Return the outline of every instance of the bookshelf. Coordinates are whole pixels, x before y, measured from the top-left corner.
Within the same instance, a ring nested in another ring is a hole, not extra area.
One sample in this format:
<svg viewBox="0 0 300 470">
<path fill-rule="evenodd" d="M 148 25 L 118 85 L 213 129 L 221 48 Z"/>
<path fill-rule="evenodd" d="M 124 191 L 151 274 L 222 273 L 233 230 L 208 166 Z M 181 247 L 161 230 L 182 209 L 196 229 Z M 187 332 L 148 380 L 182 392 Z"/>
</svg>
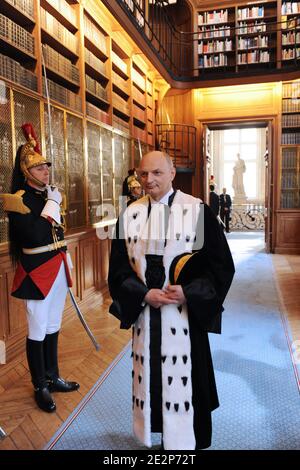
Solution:
<svg viewBox="0 0 300 470">
<path fill-rule="evenodd" d="M 281 127 L 281 154 L 280 177 L 280 209 L 300 209 L 300 81 L 293 82 L 285 82 L 282 86 L 282 104 Z"/>
<path fill-rule="evenodd" d="M 267 1 L 239 4 L 231 7 L 215 10 L 197 10 L 196 24 L 198 40 L 195 65 L 199 73 L 242 72 L 248 70 L 289 68 L 293 66 L 295 58 L 300 56 L 300 2 L 292 2 L 268 0 Z"/>
<path fill-rule="evenodd" d="M 112 60 L 112 94 L 113 116 L 113 126 L 118 129 L 123 131 L 129 133 L 130 129 L 131 108 L 130 103 L 130 96 L 131 92 L 130 87 L 130 63 L 129 58 L 125 52 L 119 47 L 115 41 L 112 41 L 111 62 Z"/>
<path fill-rule="evenodd" d="M 18 127 L 25 121 L 32 121 L 35 127 L 44 153 L 51 159 L 46 87 L 46 76 L 50 101 L 53 141 L 53 180 L 67 195 L 67 227 L 71 229 L 101 222 L 103 214 L 103 204 L 116 202 L 120 193 L 122 180 L 139 156 L 139 148 L 144 152 L 154 144 L 155 117 L 153 68 L 137 52 L 136 46 L 130 43 L 127 35 L 116 27 L 116 22 L 102 5 L 74 0 L 1 0 L 0 8 L 0 79 L 3 84 L 0 123 L 0 141 L 2 150 L 0 158 L 1 175 L 0 180 L 1 191 L 7 191 L 16 150 L 25 141 Z M 7 219 L 0 206 L 0 243 L 7 241 Z"/>
<path fill-rule="evenodd" d="M 281 28 L 281 43 L 282 49 L 281 58 L 283 65 L 288 65 L 296 57 L 300 57 L 300 2 L 287 2 L 283 1 L 281 5 L 281 19 L 282 23 Z"/>
<path fill-rule="evenodd" d="M 230 69 L 234 70 L 235 64 L 235 47 L 234 36 L 235 16 L 235 8 L 227 8 L 225 9 L 205 11 L 198 12 L 197 22 L 198 28 L 198 63 L 197 65 L 200 70 L 206 69 L 208 71 L 212 71 L 216 69 Z"/>
<path fill-rule="evenodd" d="M 133 61 L 131 69 L 132 89 L 132 98 L 133 136 L 138 139 L 144 142 L 147 141 L 147 131 L 146 127 L 147 117 L 147 102 L 146 81 L 146 77 L 144 71 L 140 69 L 138 65 Z"/>
<path fill-rule="evenodd" d="M 276 31 L 277 11 L 277 2 L 262 2 L 264 3 L 237 7 L 237 64 L 239 68 L 264 64 L 270 66 L 276 62 Z"/>
</svg>

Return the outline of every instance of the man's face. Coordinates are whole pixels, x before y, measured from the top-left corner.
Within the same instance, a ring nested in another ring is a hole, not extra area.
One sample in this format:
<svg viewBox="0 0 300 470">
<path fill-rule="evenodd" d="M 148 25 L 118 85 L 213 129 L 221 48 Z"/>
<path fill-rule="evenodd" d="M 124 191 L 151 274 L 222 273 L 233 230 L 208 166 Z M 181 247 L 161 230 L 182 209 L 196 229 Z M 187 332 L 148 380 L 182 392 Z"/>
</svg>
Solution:
<svg viewBox="0 0 300 470">
<path fill-rule="evenodd" d="M 44 184 L 47 185 L 49 184 L 49 168 L 47 164 L 42 164 L 37 166 L 36 166 L 28 170 L 33 176 Z"/>
<path fill-rule="evenodd" d="M 146 193 L 150 195 L 153 199 L 158 201 L 171 189 L 173 180 L 175 176 L 175 169 L 171 167 L 168 161 L 162 153 L 158 151 L 154 151 L 147 154 L 142 158 L 138 173 L 139 173 L 141 183 Z"/>
</svg>

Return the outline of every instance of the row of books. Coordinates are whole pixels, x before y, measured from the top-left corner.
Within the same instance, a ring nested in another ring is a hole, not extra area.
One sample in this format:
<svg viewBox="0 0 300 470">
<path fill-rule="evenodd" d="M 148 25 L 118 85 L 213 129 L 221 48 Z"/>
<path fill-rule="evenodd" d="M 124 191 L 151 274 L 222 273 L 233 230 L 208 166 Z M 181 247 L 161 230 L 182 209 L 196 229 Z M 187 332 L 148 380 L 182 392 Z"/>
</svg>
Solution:
<svg viewBox="0 0 300 470">
<path fill-rule="evenodd" d="M 284 83 L 283 85 L 282 94 L 283 98 L 289 98 L 293 99 L 298 98 L 300 99 L 300 81 L 295 81 L 291 83 Z"/>
<path fill-rule="evenodd" d="M 282 189 L 290 189 L 297 188 L 298 186 L 297 175 L 296 175 L 294 170 L 285 169 L 283 168 L 281 185 Z"/>
<path fill-rule="evenodd" d="M 198 54 L 202 54 L 215 52 L 232 51 L 232 40 L 226 39 L 228 40 L 222 41 L 212 41 L 205 43 L 201 41 L 198 45 Z"/>
<path fill-rule="evenodd" d="M 300 47 L 298 47 L 296 48 L 283 49 L 282 52 L 282 60 L 289 60 L 297 58 L 299 59 L 300 57 Z"/>
<path fill-rule="evenodd" d="M 208 12 L 198 13 L 198 25 L 214 23 L 223 23 L 228 22 L 228 10 L 227 9 L 223 10 Z"/>
<path fill-rule="evenodd" d="M 228 64 L 228 58 L 226 54 L 220 54 L 208 56 L 204 55 L 205 56 L 200 56 L 199 59 L 198 63 L 200 68 L 209 68 L 214 67 L 227 66 Z"/>
<path fill-rule="evenodd" d="M 252 6 L 254 7 L 249 7 L 240 9 L 239 7 L 238 12 L 238 20 L 241 20 L 249 18 L 260 18 L 264 16 L 264 7 L 262 6 Z"/>
<path fill-rule="evenodd" d="M 265 62 L 269 62 L 270 60 L 270 55 L 268 51 L 255 50 L 255 51 L 248 52 L 244 53 L 239 53 L 238 56 L 238 64 L 249 64 Z"/>
<path fill-rule="evenodd" d="M 231 30 L 230 26 L 219 27 L 214 25 L 215 26 L 205 26 L 201 28 L 201 32 L 198 33 L 198 39 L 200 40 L 208 38 L 216 38 L 227 37 L 231 35 Z"/>
<path fill-rule="evenodd" d="M 300 44 L 300 31 L 295 34 L 295 31 L 290 31 L 287 33 L 283 33 L 282 36 L 282 45 Z"/>
<path fill-rule="evenodd" d="M 292 126 L 300 127 L 300 114 L 283 114 L 282 117 L 282 127 L 294 127 Z"/>
<path fill-rule="evenodd" d="M 238 48 L 241 49 L 246 49 L 256 47 L 268 47 L 269 40 L 268 36 L 257 36 L 259 37 L 243 38 L 239 38 L 238 43 Z"/>
<path fill-rule="evenodd" d="M 299 193 L 297 193 L 297 189 L 295 192 L 290 192 L 292 191 L 287 192 L 283 192 L 281 195 L 281 208 L 286 209 L 299 208 L 300 206 L 300 202 Z"/>
<path fill-rule="evenodd" d="M 287 100 L 283 100 L 282 103 L 282 112 L 300 112 L 300 99 L 297 98 L 296 93 L 294 99 Z"/>
<path fill-rule="evenodd" d="M 293 169 L 297 168 L 297 150 L 295 149 L 283 149 L 282 156 L 282 169 Z"/>
<path fill-rule="evenodd" d="M 295 13 L 300 13 L 300 2 L 283 2 L 282 4 L 281 11 L 282 15 L 290 14 Z"/>
<path fill-rule="evenodd" d="M 282 133 L 282 137 L 281 141 L 282 145 L 296 145 L 300 144 L 300 135 L 299 131 L 298 133 L 292 132 L 293 133 L 288 132 L 290 133 Z"/>
</svg>

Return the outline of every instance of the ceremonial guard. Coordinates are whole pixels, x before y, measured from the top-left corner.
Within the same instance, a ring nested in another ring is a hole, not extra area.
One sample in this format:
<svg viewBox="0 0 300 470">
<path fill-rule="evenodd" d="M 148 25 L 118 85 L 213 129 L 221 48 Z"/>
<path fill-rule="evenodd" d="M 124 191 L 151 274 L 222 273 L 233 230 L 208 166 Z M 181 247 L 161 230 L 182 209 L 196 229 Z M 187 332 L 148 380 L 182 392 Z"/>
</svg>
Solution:
<svg viewBox="0 0 300 470">
<path fill-rule="evenodd" d="M 28 336 L 26 342 L 27 358 L 33 384 L 36 403 L 43 411 L 52 412 L 57 408 L 50 392 L 70 392 L 79 389 L 79 383 L 66 381 L 59 376 L 58 359 L 58 338 L 67 291 L 72 284 L 69 268 L 71 264 L 64 238 L 64 228 L 61 207 L 62 196 L 57 187 L 49 186 L 49 169 L 51 165 L 41 153 L 31 124 L 25 124 L 21 127 L 28 142 L 18 149 L 13 172 L 11 194 L 4 195 L 4 209 L 8 212 L 9 222 L 10 256 L 16 268 L 12 289 L 12 295 L 25 301 L 28 324 Z"/>
</svg>

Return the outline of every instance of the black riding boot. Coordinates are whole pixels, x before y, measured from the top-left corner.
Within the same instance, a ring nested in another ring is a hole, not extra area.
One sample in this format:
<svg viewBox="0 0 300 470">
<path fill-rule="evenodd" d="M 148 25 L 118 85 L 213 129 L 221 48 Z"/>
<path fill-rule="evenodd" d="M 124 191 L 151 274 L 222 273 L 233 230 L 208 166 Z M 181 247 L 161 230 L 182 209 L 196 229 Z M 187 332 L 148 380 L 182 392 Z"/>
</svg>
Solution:
<svg viewBox="0 0 300 470">
<path fill-rule="evenodd" d="M 34 393 L 36 402 L 39 407 L 43 410 L 47 412 L 52 412 L 56 410 L 56 405 L 51 396 L 46 378 L 43 349 L 43 341 L 37 341 L 27 338 L 26 342 L 26 346 L 27 358 L 33 384 L 34 388 Z"/>
<path fill-rule="evenodd" d="M 58 336 L 59 332 L 54 333 L 46 335 L 44 341 L 44 353 L 46 372 L 46 376 L 48 380 L 49 388 L 50 392 L 69 392 L 74 391 L 79 389 L 79 384 L 75 382 L 71 382 L 67 381 L 59 377 L 58 360 Z"/>
</svg>

